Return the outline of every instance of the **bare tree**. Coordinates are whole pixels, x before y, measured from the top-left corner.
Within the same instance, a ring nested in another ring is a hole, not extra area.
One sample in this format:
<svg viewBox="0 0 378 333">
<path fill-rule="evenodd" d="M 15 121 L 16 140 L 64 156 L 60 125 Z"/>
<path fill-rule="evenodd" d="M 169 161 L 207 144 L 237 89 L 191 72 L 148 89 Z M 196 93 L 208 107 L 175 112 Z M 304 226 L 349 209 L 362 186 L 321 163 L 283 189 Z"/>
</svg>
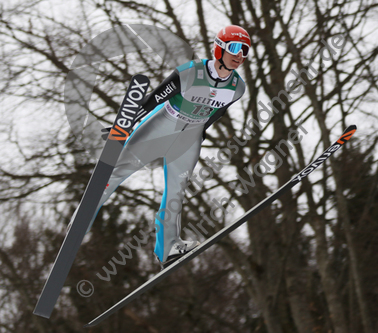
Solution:
<svg viewBox="0 0 378 333">
<path fill-rule="evenodd" d="M 227 238 L 118 313 L 105 325 L 94 328 L 92 332 L 168 332 L 177 330 L 196 332 L 375 332 L 378 327 L 374 314 L 378 307 L 376 263 L 377 211 L 374 205 L 377 195 L 376 125 L 377 61 L 378 48 L 374 42 L 374 19 L 378 5 L 372 1 L 243 1 L 198 0 L 182 4 L 167 0 L 150 2 L 79 0 L 71 3 L 66 11 L 42 1 L 2 6 L 0 16 L 1 88 L 3 157 L 0 163 L 0 201 L 2 209 L 0 261 L 2 322 L 0 332 L 79 332 L 83 323 L 90 320 L 158 271 L 152 256 L 152 241 L 144 242 L 143 232 L 149 235 L 162 193 L 161 171 L 151 167 L 121 186 L 99 213 L 91 232 L 84 241 L 51 320 L 47 321 L 32 315 L 33 307 L 64 236 L 66 226 L 83 193 L 96 160 L 74 135 L 65 118 L 64 91 L 65 79 L 77 54 L 96 36 L 107 29 L 128 23 L 147 23 L 174 33 L 201 55 L 211 57 L 212 38 L 225 23 L 245 26 L 252 38 L 252 55 L 246 60 L 241 73 L 247 84 L 247 93 L 227 114 L 208 131 L 196 173 L 202 184 L 190 183 L 183 212 L 183 232 L 188 236 L 208 237 L 244 211 L 248 210 L 290 179 L 336 138 L 349 123 L 357 122 L 357 137 L 317 172 Z M 111 124 L 131 76 L 139 71 L 150 76 L 153 88 L 173 69 L 148 49 L 108 59 L 94 69 L 97 77 L 88 112 L 104 124 Z M 214 200 L 222 201 L 225 214 L 202 229 L 194 229 L 203 214 L 214 212 Z M 80 297 L 75 287 L 80 280 L 92 280 L 96 293 L 90 298 Z"/>
</svg>

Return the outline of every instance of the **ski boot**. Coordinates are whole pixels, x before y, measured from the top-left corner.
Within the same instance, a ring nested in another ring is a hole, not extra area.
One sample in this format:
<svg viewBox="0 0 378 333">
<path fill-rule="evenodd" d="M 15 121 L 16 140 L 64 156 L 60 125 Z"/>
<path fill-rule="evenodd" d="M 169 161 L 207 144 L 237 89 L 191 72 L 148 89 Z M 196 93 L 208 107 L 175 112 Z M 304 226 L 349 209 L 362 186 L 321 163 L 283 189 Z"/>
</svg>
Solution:
<svg viewBox="0 0 378 333">
<path fill-rule="evenodd" d="M 162 270 L 166 268 L 172 264 L 187 253 L 199 245 L 200 245 L 200 242 L 196 241 L 181 241 L 176 243 L 172 246 L 172 247 L 165 262 L 161 262 L 157 255 L 155 253 L 155 256 L 159 263 Z"/>
</svg>

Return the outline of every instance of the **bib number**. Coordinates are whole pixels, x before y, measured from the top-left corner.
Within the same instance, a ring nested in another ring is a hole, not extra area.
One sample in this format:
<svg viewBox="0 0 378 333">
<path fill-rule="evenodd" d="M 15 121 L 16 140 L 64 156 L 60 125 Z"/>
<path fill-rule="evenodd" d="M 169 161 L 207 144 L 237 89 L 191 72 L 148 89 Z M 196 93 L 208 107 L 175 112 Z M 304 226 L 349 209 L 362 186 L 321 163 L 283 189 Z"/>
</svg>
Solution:
<svg viewBox="0 0 378 333">
<path fill-rule="evenodd" d="M 208 117 L 213 112 L 214 108 L 207 106 L 201 105 L 197 105 L 193 111 L 192 112 L 193 115 L 204 117 Z"/>
</svg>

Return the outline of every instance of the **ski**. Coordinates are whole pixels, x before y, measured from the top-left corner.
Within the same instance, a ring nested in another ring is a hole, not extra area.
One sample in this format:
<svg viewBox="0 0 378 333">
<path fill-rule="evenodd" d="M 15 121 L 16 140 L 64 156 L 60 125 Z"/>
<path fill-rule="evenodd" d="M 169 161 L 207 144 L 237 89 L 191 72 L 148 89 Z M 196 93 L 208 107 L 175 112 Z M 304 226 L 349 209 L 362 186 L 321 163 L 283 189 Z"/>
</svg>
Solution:
<svg viewBox="0 0 378 333">
<path fill-rule="evenodd" d="M 163 270 L 132 292 L 127 296 L 83 327 L 91 327 L 97 325 L 112 314 L 132 301 L 154 286 L 162 280 L 209 248 L 236 229 L 263 209 L 268 206 L 283 194 L 296 185 L 304 178 L 314 171 L 316 169 L 335 152 L 342 147 L 342 145 L 350 139 L 355 132 L 357 128 L 355 125 L 351 125 L 346 129 L 341 137 L 327 149 L 314 161 L 308 165 L 299 173 L 275 192 L 248 211 L 232 223 L 218 232 L 175 262 Z"/>
<path fill-rule="evenodd" d="M 109 134 L 104 147 L 90 179 L 81 201 L 78 211 L 68 231 L 48 277 L 33 313 L 36 315 L 49 318 L 53 309 L 85 235 L 95 211 L 125 143 L 128 137 L 139 111 L 140 105 L 146 93 L 149 86 L 149 79 L 143 75 L 139 74 L 132 77 L 130 84 Z"/>
</svg>

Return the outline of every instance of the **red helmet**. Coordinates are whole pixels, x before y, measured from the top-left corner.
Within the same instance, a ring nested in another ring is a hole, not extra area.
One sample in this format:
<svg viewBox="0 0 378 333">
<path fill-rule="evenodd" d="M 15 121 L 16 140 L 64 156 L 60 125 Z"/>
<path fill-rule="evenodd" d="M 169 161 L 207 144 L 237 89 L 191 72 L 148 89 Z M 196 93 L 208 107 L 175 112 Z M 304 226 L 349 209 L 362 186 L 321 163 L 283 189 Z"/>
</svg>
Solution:
<svg viewBox="0 0 378 333">
<path fill-rule="evenodd" d="M 226 50 L 231 53 L 227 48 L 227 42 L 233 41 L 240 42 L 247 45 L 243 49 L 243 57 L 246 57 L 251 44 L 250 38 L 248 32 L 244 29 L 238 26 L 234 25 L 230 25 L 220 30 L 215 38 L 214 43 L 214 55 L 217 60 L 221 59 L 224 51 L 222 50 Z M 240 52 L 241 48 L 239 51 Z"/>
</svg>

